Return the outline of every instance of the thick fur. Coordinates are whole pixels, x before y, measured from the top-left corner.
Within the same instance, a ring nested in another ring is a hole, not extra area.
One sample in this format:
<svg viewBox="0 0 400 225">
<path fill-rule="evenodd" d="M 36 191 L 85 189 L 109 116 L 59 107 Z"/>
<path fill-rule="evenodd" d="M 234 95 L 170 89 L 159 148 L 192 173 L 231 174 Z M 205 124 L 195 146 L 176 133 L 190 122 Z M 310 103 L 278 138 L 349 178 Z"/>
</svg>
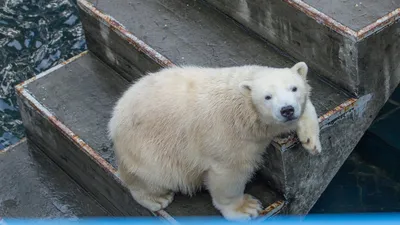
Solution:
<svg viewBox="0 0 400 225">
<path fill-rule="evenodd" d="M 228 219 L 248 219 L 257 216 L 262 207 L 259 201 L 251 196 L 244 194 L 244 189 L 247 182 L 261 163 L 261 155 L 267 146 L 276 135 L 297 129 L 300 140 L 305 148 L 313 154 L 321 152 L 318 121 L 314 107 L 309 99 L 310 88 L 306 81 L 307 67 L 305 63 L 299 63 L 291 68 L 272 68 L 257 66 L 247 66 L 223 68 L 175 67 L 149 74 L 140 79 L 127 90 L 115 106 L 109 126 L 109 132 L 115 148 L 120 176 L 130 190 L 135 200 L 148 209 L 156 211 L 166 207 L 172 201 L 175 191 L 191 195 L 204 185 L 210 192 L 215 207 L 220 210 L 223 216 Z M 294 115 L 297 119 L 287 122 L 280 112 L 281 108 L 287 105 L 292 105 L 295 111 Z M 266 95 L 272 98 L 267 100 Z"/>
</svg>

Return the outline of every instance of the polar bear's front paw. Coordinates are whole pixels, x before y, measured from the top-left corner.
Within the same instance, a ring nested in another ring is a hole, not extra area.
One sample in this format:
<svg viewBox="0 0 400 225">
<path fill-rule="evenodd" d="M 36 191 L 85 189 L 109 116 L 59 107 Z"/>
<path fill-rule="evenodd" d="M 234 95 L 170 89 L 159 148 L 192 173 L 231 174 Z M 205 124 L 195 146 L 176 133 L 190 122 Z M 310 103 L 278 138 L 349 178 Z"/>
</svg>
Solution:
<svg viewBox="0 0 400 225">
<path fill-rule="evenodd" d="M 260 211 L 262 210 L 262 205 L 260 201 L 250 195 L 245 194 L 242 199 L 241 201 L 236 202 L 236 204 L 220 206 L 216 208 L 219 208 L 223 216 L 228 220 L 240 221 L 243 220 L 250 220 L 250 219 L 258 216 Z"/>
<path fill-rule="evenodd" d="M 320 154 L 322 149 L 320 141 L 319 136 L 315 136 L 308 135 L 310 136 L 299 134 L 299 139 L 302 145 L 307 151 L 313 155 L 315 155 Z"/>
</svg>

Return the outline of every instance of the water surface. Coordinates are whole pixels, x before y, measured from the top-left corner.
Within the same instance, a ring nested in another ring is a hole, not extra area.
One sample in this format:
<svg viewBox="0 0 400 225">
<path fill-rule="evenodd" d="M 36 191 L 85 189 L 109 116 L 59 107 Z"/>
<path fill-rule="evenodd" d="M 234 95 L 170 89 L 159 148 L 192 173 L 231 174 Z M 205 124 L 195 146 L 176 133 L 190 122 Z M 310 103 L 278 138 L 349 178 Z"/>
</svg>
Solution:
<svg viewBox="0 0 400 225">
<path fill-rule="evenodd" d="M 15 85 L 81 52 L 86 49 L 83 32 L 78 16 L 75 0 L 0 0 L 0 75 L 1 79 L 0 94 L 0 149 L 8 146 L 16 142 L 24 136 L 23 127 L 18 110 L 14 89 Z"/>
</svg>

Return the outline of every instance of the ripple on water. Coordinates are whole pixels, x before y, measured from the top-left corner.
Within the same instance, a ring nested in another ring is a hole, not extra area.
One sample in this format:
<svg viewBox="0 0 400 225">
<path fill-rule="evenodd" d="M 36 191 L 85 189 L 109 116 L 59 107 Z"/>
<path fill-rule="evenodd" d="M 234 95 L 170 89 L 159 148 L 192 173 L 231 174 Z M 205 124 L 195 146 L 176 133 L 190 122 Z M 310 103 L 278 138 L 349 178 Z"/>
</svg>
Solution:
<svg viewBox="0 0 400 225">
<path fill-rule="evenodd" d="M 23 127 L 18 110 L 14 89 L 15 85 L 85 50 L 86 46 L 83 31 L 78 16 L 77 8 L 75 0 L 0 0 L 0 74 L 1 78 L 0 89 L 0 149 L 15 143 L 24 136 Z"/>
</svg>

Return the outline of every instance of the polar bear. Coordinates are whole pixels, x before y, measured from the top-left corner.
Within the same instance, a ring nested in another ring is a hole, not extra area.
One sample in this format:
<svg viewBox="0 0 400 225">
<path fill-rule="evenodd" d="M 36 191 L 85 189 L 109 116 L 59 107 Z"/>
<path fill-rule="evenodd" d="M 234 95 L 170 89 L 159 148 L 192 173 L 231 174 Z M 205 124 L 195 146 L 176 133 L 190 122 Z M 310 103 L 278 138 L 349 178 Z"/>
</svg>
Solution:
<svg viewBox="0 0 400 225">
<path fill-rule="evenodd" d="M 112 117 L 109 123 L 109 134 L 114 144 L 120 177 L 137 202 L 151 211 L 157 211 L 166 207 L 171 203 L 176 192 L 191 195 L 205 185 L 211 195 L 213 204 L 227 220 L 247 220 L 257 216 L 262 206 L 257 199 L 244 193 L 245 185 L 261 164 L 261 155 L 273 138 L 280 134 L 296 130 L 299 138 L 305 149 L 314 154 L 321 152 L 318 118 L 314 107 L 310 100 L 310 87 L 307 82 L 308 67 L 303 61 L 290 68 L 274 68 L 254 65 L 222 68 L 204 68 L 192 66 L 166 68 L 142 77 L 128 89 L 118 101 L 113 110 Z"/>
</svg>

